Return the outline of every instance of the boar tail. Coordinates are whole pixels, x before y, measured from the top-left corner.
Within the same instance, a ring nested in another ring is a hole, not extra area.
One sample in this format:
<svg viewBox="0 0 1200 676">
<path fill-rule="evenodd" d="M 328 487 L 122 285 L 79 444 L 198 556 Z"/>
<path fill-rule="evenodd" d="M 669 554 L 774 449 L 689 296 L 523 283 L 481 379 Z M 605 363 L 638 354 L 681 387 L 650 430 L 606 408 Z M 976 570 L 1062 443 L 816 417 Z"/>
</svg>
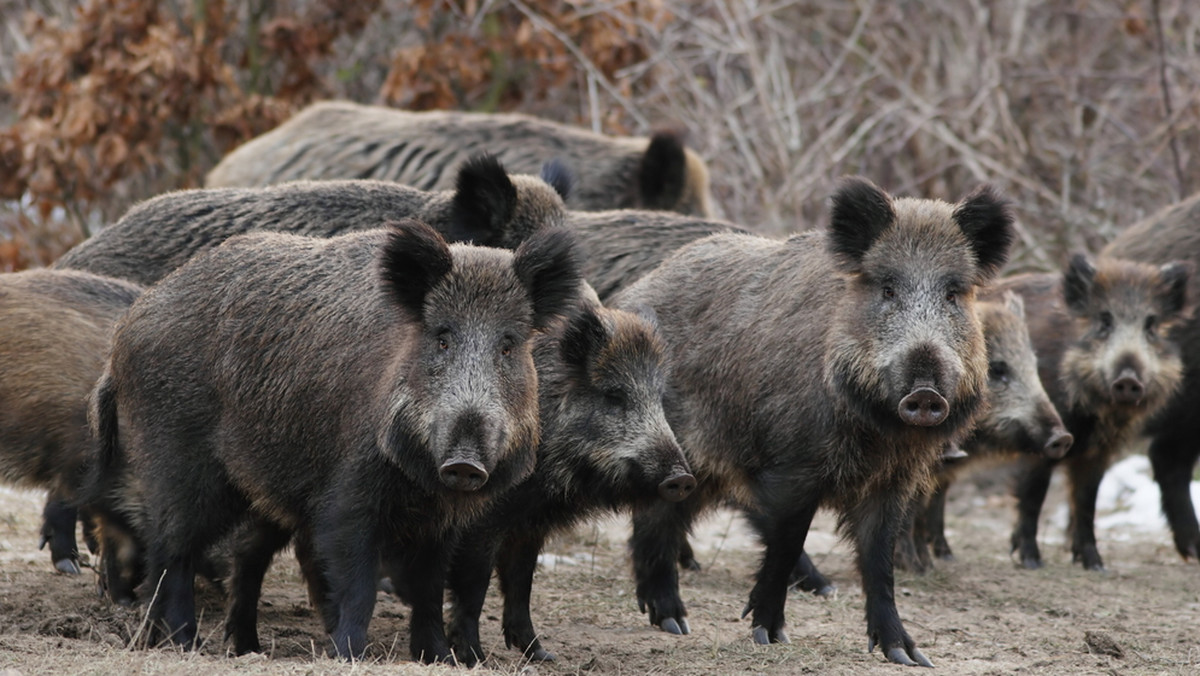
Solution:
<svg viewBox="0 0 1200 676">
<path fill-rule="evenodd" d="M 100 378 L 94 391 L 91 413 L 91 424 L 95 442 L 96 453 L 95 458 L 95 474 L 101 479 L 114 476 L 120 471 L 122 463 L 119 445 L 118 415 L 116 397 L 116 386 L 110 373 L 106 371 Z"/>
</svg>

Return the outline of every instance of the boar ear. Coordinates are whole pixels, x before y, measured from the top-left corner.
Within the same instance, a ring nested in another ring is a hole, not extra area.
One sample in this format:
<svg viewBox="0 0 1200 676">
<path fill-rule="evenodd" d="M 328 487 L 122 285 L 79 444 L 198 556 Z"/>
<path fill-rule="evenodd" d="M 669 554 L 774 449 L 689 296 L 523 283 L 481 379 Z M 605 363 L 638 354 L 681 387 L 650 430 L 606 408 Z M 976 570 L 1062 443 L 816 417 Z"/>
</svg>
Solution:
<svg viewBox="0 0 1200 676">
<path fill-rule="evenodd" d="M 555 316 L 571 314 L 572 309 L 580 305 L 582 276 L 581 271 L 582 266 L 574 234 L 562 228 L 547 228 L 535 232 L 515 251 L 513 264 L 515 273 L 530 294 L 533 306 L 533 321 L 536 328 L 544 328 Z"/>
<path fill-rule="evenodd" d="M 960 202 L 954 210 L 953 218 L 967 237 L 976 256 L 977 263 L 982 273 L 980 282 L 993 278 L 1007 260 L 1013 237 L 1013 217 L 1007 201 L 992 186 L 982 185 Z"/>
<path fill-rule="evenodd" d="M 1067 306 L 1070 310 L 1080 313 L 1085 310 L 1093 289 L 1096 273 L 1096 269 L 1086 254 L 1076 253 L 1071 258 L 1063 275 L 1062 293 Z"/>
<path fill-rule="evenodd" d="M 860 177 L 843 178 L 832 197 L 831 218 L 828 236 L 828 249 L 835 258 L 840 268 L 848 272 L 859 272 L 862 258 L 876 240 L 896 220 L 890 197 L 881 189 L 868 180 Z"/>
<path fill-rule="evenodd" d="M 686 152 L 679 133 L 664 131 L 653 135 L 645 152 L 641 159 L 638 171 L 638 188 L 641 208 L 649 209 L 672 209 L 679 203 L 686 187 L 687 175 Z"/>
<path fill-rule="evenodd" d="M 1006 290 L 1002 296 L 1003 301 L 1006 308 L 1020 319 L 1025 321 L 1025 308 L 1024 301 L 1022 296 L 1010 290 Z"/>
<path fill-rule="evenodd" d="M 566 163 L 559 159 L 555 159 L 543 164 L 540 173 L 540 178 L 557 192 L 561 199 L 565 202 L 569 197 L 575 181 L 575 176 Z"/>
<path fill-rule="evenodd" d="M 389 230 L 381 253 L 380 270 L 383 286 L 400 305 L 420 320 L 423 316 L 424 299 L 429 290 L 451 271 L 453 263 L 451 252 L 440 234 L 429 226 L 416 220 L 409 219 L 404 221 L 388 223 L 385 227 Z"/>
<path fill-rule="evenodd" d="M 1159 271 L 1160 279 L 1161 306 L 1164 313 L 1170 315 L 1182 313 L 1188 306 L 1187 288 L 1191 277 L 1195 272 L 1195 265 L 1189 261 L 1175 261 L 1161 266 Z"/>
<path fill-rule="evenodd" d="M 560 340 L 560 349 L 563 361 L 570 368 L 585 374 L 592 357 L 598 354 L 611 338 L 609 329 L 598 313 L 597 308 L 585 307 L 569 320 Z"/>
<path fill-rule="evenodd" d="M 482 153 L 471 157 L 460 167 L 456 180 L 456 189 L 453 197 L 447 235 L 452 242 L 469 242 L 489 246 L 504 240 L 504 228 L 512 217 L 517 205 L 518 195 L 516 188 L 502 165 L 493 155 Z"/>
</svg>

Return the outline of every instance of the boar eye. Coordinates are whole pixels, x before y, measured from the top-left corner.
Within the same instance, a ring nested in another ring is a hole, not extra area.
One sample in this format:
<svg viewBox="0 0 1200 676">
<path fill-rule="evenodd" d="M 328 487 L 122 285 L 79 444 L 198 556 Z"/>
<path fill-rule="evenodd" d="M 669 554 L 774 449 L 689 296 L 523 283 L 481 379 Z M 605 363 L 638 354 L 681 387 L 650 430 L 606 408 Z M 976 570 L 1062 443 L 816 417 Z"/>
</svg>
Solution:
<svg viewBox="0 0 1200 676">
<path fill-rule="evenodd" d="M 1009 382 L 1011 374 L 1009 366 L 1005 361 L 996 360 L 989 363 L 989 379 L 996 380 L 1005 383 Z"/>
<path fill-rule="evenodd" d="M 501 355 L 506 357 L 510 355 L 512 350 L 511 346 L 507 344 L 502 346 L 500 351 Z"/>
<path fill-rule="evenodd" d="M 891 299 L 895 297 L 895 289 L 891 286 L 884 286 L 882 289 L 883 298 L 887 299 Z"/>
<path fill-rule="evenodd" d="M 610 407 L 625 409 L 628 403 L 628 398 L 624 392 L 618 389 L 605 391 L 604 396 L 605 401 Z"/>
<path fill-rule="evenodd" d="M 1100 322 L 1099 333 L 1103 336 L 1107 336 L 1113 327 L 1114 319 L 1111 313 L 1106 311 L 1101 313 L 1099 316 L 1099 324 Z"/>
<path fill-rule="evenodd" d="M 1145 330 L 1147 333 L 1154 334 L 1158 327 L 1158 319 L 1155 315 L 1151 315 L 1146 318 L 1145 323 Z"/>
</svg>

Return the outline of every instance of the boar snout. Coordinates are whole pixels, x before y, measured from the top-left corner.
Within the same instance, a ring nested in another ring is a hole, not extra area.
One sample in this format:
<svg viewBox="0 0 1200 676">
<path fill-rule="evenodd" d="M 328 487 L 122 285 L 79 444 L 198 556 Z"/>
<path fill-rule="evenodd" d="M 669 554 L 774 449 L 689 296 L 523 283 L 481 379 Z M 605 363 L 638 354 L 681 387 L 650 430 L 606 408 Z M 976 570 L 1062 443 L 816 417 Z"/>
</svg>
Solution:
<svg viewBox="0 0 1200 676">
<path fill-rule="evenodd" d="M 1053 433 L 1045 445 L 1043 451 L 1045 456 L 1052 459 L 1058 459 L 1063 457 L 1073 444 L 1073 436 L 1064 429 L 1060 428 Z"/>
<path fill-rule="evenodd" d="M 916 426 L 936 426 L 945 420 L 948 414 L 949 404 L 941 394 L 931 387 L 919 384 L 901 400 L 898 407 L 899 416 L 905 423 Z"/>
<path fill-rule="evenodd" d="M 677 468 L 671 475 L 659 484 L 658 491 L 661 498 L 671 502 L 679 502 L 688 497 L 695 490 L 696 482 L 694 476 L 687 471 Z"/>
<path fill-rule="evenodd" d="M 1138 404 L 1145 393 L 1145 388 L 1134 369 L 1127 368 L 1122 370 L 1118 376 L 1111 384 L 1111 393 L 1114 401 L 1119 404 Z"/>
<path fill-rule="evenodd" d="M 486 483 L 489 477 L 489 473 L 477 459 L 456 455 L 442 464 L 439 470 L 439 477 L 443 484 L 451 489 L 466 492 L 478 490 Z"/>
</svg>

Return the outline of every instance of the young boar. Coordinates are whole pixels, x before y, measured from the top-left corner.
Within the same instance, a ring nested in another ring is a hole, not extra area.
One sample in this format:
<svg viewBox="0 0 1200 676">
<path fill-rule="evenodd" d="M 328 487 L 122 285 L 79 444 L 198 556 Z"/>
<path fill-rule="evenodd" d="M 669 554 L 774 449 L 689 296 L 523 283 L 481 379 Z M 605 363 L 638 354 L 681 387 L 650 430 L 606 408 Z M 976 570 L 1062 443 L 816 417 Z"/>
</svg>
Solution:
<svg viewBox="0 0 1200 676">
<path fill-rule="evenodd" d="M 19 485 L 48 489 L 40 546 L 49 544 L 53 565 L 61 572 L 77 575 L 80 571 L 75 529 L 77 512 L 74 503 L 90 445 L 87 426 L 87 396 L 102 371 L 116 320 L 141 293 L 141 288 L 122 281 L 74 271 L 53 271 L 40 269 L 0 275 L 0 406 L 0 479 Z"/>
<path fill-rule="evenodd" d="M 248 520 L 251 537 L 238 544 L 230 586 L 233 599 L 225 627 L 239 653 L 258 649 L 254 607 L 270 557 L 296 532 L 298 552 L 336 652 L 360 657 L 366 646 L 380 560 L 405 560 L 415 589 L 410 648 L 414 658 L 430 661 L 451 658 L 442 623 L 445 544 L 450 534 L 532 470 L 539 423 L 531 335 L 577 304 L 580 280 L 569 233 L 549 229 L 534 234 L 515 252 L 464 245 L 449 246 L 428 226 L 410 221 L 392 228 L 325 239 L 262 232 L 236 238 L 191 262 L 148 291 L 118 325 L 110 363 L 92 395 L 99 456 L 90 496 L 102 498 L 101 518 L 132 530 L 145 550 L 145 598 L 152 600 L 149 616 L 160 633 L 186 647 L 197 635 L 192 585 L 195 565 L 209 545 Z"/>
<path fill-rule="evenodd" d="M 984 293 L 975 308 L 982 325 L 988 357 L 987 409 L 957 449 L 966 456 L 943 462 L 935 476 L 933 493 L 919 495 L 910 518 L 909 538 L 902 537 L 897 553 L 896 566 L 924 573 L 931 565 L 930 544 L 935 557 L 947 560 L 954 558 L 944 534 L 944 516 L 946 493 L 959 471 L 982 458 L 1014 452 L 1054 459 L 1062 458 L 1072 445 L 1073 439 L 1051 401 L 1038 375 L 1037 360 L 1025 318 L 1024 304 L 1021 297 L 1011 292 L 1004 292 L 993 298 Z"/>
<path fill-rule="evenodd" d="M 1171 338 L 1180 344 L 1184 372 L 1180 391 L 1160 414 L 1152 418 L 1145 431 L 1152 436 L 1149 455 L 1155 479 L 1161 489 L 1163 511 L 1172 530 L 1175 546 L 1182 557 L 1200 561 L 1200 529 L 1190 492 L 1191 478 L 1200 454 L 1200 417 L 1195 414 L 1200 408 L 1200 321 L 1193 315 L 1184 318 Z M 1102 251 L 1103 256 L 1120 257 L 1162 266 L 1176 259 L 1186 260 L 1194 266 L 1200 262 L 1200 194 L 1168 207 L 1125 230 Z M 1189 279 L 1188 298 L 1200 297 L 1200 279 L 1194 273 Z"/>
<path fill-rule="evenodd" d="M 1159 266 L 1105 257 L 1094 261 L 1081 254 L 1073 256 L 1063 274 L 1029 274 L 1008 278 L 995 285 L 996 292 L 1011 291 L 1022 295 L 1041 380 L 1067 428 L 1074 436 L 1074 444 L 1063 459 L 1025 458 L 1017 485 L 1018 521 L 1010 541 L 1024 568 L 1040 568 L 1041 559 L 1036 540 L 1038 519 L 1054 467 L 1065 462 L 1070 482 L 1072 559 L 1091 571 L 1104 569 L 1094 534 L 1094 512 L 1099 483 L 1115 456 L 1150 416 L 1162 409 L 1181 383 L 1183 365 L 1173 331 L 1188 315 L 1187 289 L 1192 265 L 1172 262 Z"/>
<path fill-rule="evenodd" d="M 540 644 L 529 613 L 532 579 L 545 538 L 599 512 L 665 500 L 678 503 L 689 495 L 696 484 L 662 409 L 665 381 L 663 348 L 653 326 L 653 319 L 596 305 L 535 346 L 542 428 L 536 473 L 495 503 L 485 516 L 465 529 L 450 569 L 449 584 L 454 601 L 451 637 L 459 659 L 473 663 L 484 656 L 479 639 L 479 619 L 493 568 L 497 569 L 504 599 L 503 628 L 506 644 L 524 651 L 533 660 L 555 659 Z"/>
<path fill-rule="evenodd" d="M 569 208 L 588 211 L 626 208 L 668 210 L 699 217 L 711 217 L 708 171 L 704 162 L 672 133 L 662 132 L 650 137 L 610 137 L 567 125 L 520 114 L 474 113 L 447 111 L 412 112 L 342 101 L 316 102 L 275 129 L 243 144 L 224 158 L 206 177 L 207 187 L 255 187 L 299 179 L 372 179 L 393 181 L 429 190 L 449 188 L 454 168 L 470 155 L 482 151 L 492 153 L 515 171 L 534 173 L 547 159 L 562 159 L 579 177 L 579 188 L 568 200 Z"/>
<path fill-rule="evenodd" d="M 300 182 L 260 189 L 222 189 L 177 191 L 149 199 L 133 207 L 119 221 L 67 252 L 53 265 L 57 268 L 78 269 L 151 285 L 194 256 L 235 235 L 253 231 L 274 231 L 321 237 L 372 229 L 387 221 L 414 218 L 435 227 L 447 240 L 513 249 L 538 228 L 562 225 L 566 210 L 562 200 L 570 181 L 562 166 L 552 163 L 544 166 L 542 178 L 506 174 L 503 166 L 493 157 L 481 155 L 468 160 L 457 173 L 454 191 L 428 192 L 388 182 L 370 181 Z"/>
<path fill-rule="evenodd" d="M 632 546 L 639 603 L 657 626 L 687 633 L 675 565 L 690 522 L 699 510 L 727 500 L 741 505 L 766 547 L 746 609 L 752 616 L 755 642 L 786 642 L 784 611 L 787 587 L 814 513 L 822 505 L 838 510 L 841 530 L 853 540 L 865 592 L 869 648 L 880 644 L 889 660 L 908 665 L 930 665 L 904 629 L 894 602 L 892 555 L 905 506 L 928 480 L 946 445 L 972 424 L 986 391 L 987 355 L 980 325 L 974 313 L 975 293 L 1004 263 L 1012 236 L 1009 209 L 991 189 L 980 189 L 956 205 L 927 199 L 893 198 L 864 179 L 848 179 L 834 194 L 829 232 L 806 232 L 781 241 L 743 235 L 716 235 L 688 245 L 614 299 L 615 308 L 648 304 L 657 314 L 671 369 L 665 410 L 699 483 L 692 499 L 635 510 Z"/>
</svg>

